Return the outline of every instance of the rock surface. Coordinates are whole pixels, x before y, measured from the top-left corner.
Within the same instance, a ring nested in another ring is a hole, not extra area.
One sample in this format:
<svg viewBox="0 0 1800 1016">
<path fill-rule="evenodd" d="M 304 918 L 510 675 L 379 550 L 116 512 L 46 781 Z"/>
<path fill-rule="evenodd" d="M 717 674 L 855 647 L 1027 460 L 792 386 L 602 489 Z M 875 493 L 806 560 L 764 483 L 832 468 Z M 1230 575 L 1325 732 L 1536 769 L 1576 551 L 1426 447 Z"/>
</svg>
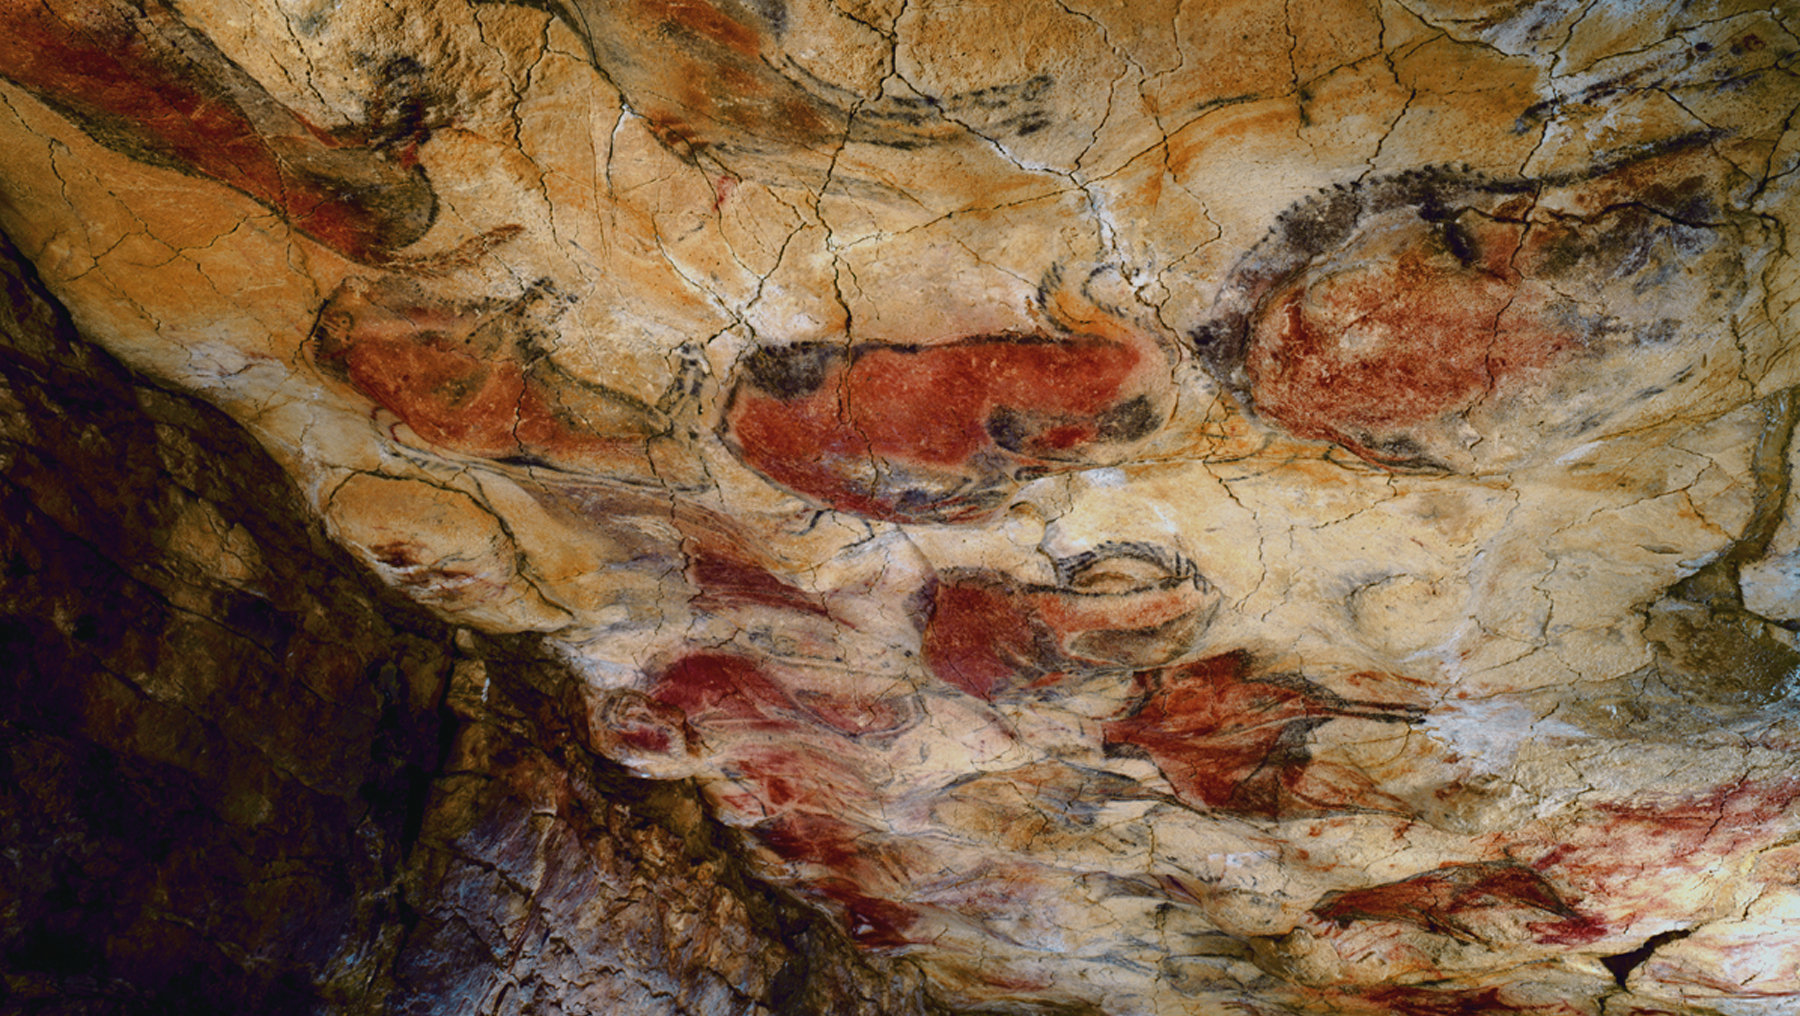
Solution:
<svg viewBox="0 0 1800 1016">
<path fill-rule="evenodd" d="M 700 795 L 730 848 L 668 866 L 666 877 L 704 887 L 727 855 L 802 902 L 901 980 L 892 998 L 851 991 L 896 1012 L 914 976 L 934 1004 L 981 1012 L 1782 1014 L 1800 1003 L 1800 712 L 1799 268 L 1788 237 L 1800 222 L 1800 11 L 1790 3 L 1209 3 L 551 0 L 536 2 L 34 0 L 0 14 L 0 224 L 84 332 L 135 370 L 212 403 L 250 429 L 347 553 L 439 619 L 557 659 L 512 668 L 441 649 L 456 728 L 418 898 L 495 900 L 492 920 L 416 932 L 443 956 L 504 954 L 514 992 L 456 995 L 468 1007 L 587 1006 L 568 971 L 597 962 L 547 946 L 571 927 L 621 950 L 585 909 L 606 892 L 572 843 L 597 826 L 538 817 L 687 798 L 587 776 L 586 752 Z M 711 936 L 718 1006 L 765 998 L 777 949 L 724 903 L 690 912 Z M 157 521 L 209 574 L 247 583 L 272 555 L 217 508 Z M 367 667 L 332 687 L 383 701 Z M 203 677 L 235 688 L 236 663 Z"/>
<path fill-rule="evenodd" d="M 569 671 L 527 644 L 456 630 L 381 588 L 327 540 L 287 477 L 237 425 L 204 403 L 145 384 L 79 338 L 12 249 L 0 244 L 0 465 L 0 665 L 7 687 L 0 710 L 0 899 L 1 1012 L 42 1014 L 443 1013 L 544 1011 L 667 1014 L 922 1013 L 915 981 L 867 967 L 832 926 L 749 880 L 690 786 L 641 782 L 588 752 L 569 728 Z"/>
</svg>

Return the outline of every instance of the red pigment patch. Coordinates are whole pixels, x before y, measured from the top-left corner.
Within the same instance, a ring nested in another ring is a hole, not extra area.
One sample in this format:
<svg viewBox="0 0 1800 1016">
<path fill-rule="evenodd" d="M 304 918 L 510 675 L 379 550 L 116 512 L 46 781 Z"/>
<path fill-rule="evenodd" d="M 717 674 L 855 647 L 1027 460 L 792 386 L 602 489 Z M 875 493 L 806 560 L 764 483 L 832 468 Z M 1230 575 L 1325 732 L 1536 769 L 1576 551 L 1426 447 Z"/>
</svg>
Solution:
<svg viewBox="0 0 1800 1016">
<path fill-rule="evenodd" d="M 930 940 L 911 933 L 923 914 L 922 909 L 895 901 L 870 896 L 857 887 L 841 879 L 829 878 L 814 881 L 807 885 L 807 889 L 842 906 L 845 914 L 845 931 L 854 942 L 866 949 L 881 949 L 896 948 Z"/>
<path fill-rule="evenodd" d="M 1747 780 L 1667 801 L 1641 804 L 1603 804 L 1597 809 L 1617 820 L 1642 824 L 1647 830 L 1699 843 L 1721 835 L 1732 845 L 1724 849 L 1735 852 L 1738 845 L 1755 837 L 1761 828 L 1786 814 L 1800 799 L 1800 778 L 1786 777 L 1773 780 Z"/>
<path fill-rule="evenodd" d="M 513 433 L 526 383 L 516 363 L 495 363 L 450 349 L 437 348 L 428 340 L 421 342 L 375 340 L 353 343 L 343 358 L 350 382 L 372 400 L 391 411 L 427 441 L 467 454 L 498 459 L 518 454 L 522 447 Z"/>
<path fill-rule="evenodd" d="M 775 482 L 838 510 L 891 521 L 970 522 L 993 514 L 1019 476 L 1090 463 L 1103 446 L 1142 439 L 1161 425 L 1159 384 L 1148 349 L 1088 336 L 1054 341 L 1006 334 L 935 346 L 864 345 L 847 354 L 838 347 L 802 346 L 760 352 L 750 359 L 734 390 L 723 428 L 747 464 Z"/>
<path fill-rule="evenodd" d="M 621 761 L 648 756 L 664 757 L 686 753 L 691 739 L 681 710 L 634 692 L 623 692 L 604 698 L 598 713 L 590 716 L 589 727 L 593 747 L 602 754 Z"/>
<path fill-rule="evenodd" d="M 1524 230 L 1518 223 L 1488 222 L 1460 232 L 1466 260 L 1445 250 L 1421 224 L 1418 238 L 1397 252 L 1378 251 L 1339 270 L 1317 269 L 1273 293 L 1255 318 L 1245 364 L 1257 413 L 1280 423 L 1297 436 L 1338 442 L 1370 461 L 1400 465 L 1414 464 L 1424 448 L 1409 430 L 1441 424 L 1447 417 L 1467 409 L 1509 376 L 1545 365 L 1579 341 L 1540 314 L 1541 293 L 1521 298 L 1523 278 L 1510 264 Z"/>
<path fill-rule="evenodd" d="M 1040 634 L 1002 586 L 976 581 L 954 582 L 940 581 L 936 588 L 931 615 L 924 634 L 923 649 L 927 665 L 940 680 L 972 696 L 991 701 L 997 691 L 1013 683 L 1016 676 L 1041 673 L 1046 652 Z"/>
<path fill-rule="evenodd" d="M 1020 583 L 1002 574 L 975 570 L 945 573 L 936 586 L 922 645 L 927 664 L 941 681 L 989 702 L 1006 687 L 1029 683 L 1048 674 L 1158 664 L 1184 652 L 1192 635 L 1209 617 L 1213 601 L 1195 578 L 1186 577 L 1153 584 L 1147 589 L 1115 594 L 1101 594 Z"/>
<path fill-rule="evenodd" d="M 1580 946 L 1624 933 L 1645 917 L 1663 920 L 1676 916 L 1667 911 L 1667 892 L 1691 880 L 1712 879 L 1718 858 L 1742 856 L 1756 844 L 1765 844 L 1786 829 L 1786 819 L 1800 799 L 1800 780 L 1785 778 L 1770 780 L 1748 780 L 1678 797 L 1596 805 L 1597 819 L 1569 826 L 1538 823 L 1491 837 L 1490 846 L 1514 854 L 1535 853 L 1532 869 L 1553 874 L 1558 884 L 1573 887 L 1587 898 L 1608 900 L 1608 923 L 1587 917 L 1527 926 L 1541 944 Z"/>
<path fill-rule="evenodd" d="M 379 562 L 387 566 L 397 568 L 408 568 L 415 567 L 423 563 L 418 557 L 416 552 L 421 549 L 419 544 L 402 541 L 396 541 L 373 546 L 369 549 Z"/>
<path fill-rule="evenodd" d="M 1343 928 L 1353 921 L 1382 921 L 1403 923 L 1468 942 L 1481 941 L 1481 937 L 1465 918 L 1483 911 L 1507 908 L 1523 908 L 1545 912 L 1569 921 L 1579 918 L 1545 878 L 1529 867 L 1512 862 L 1489 862 L 1447 866 L 1402 880 L 1359 890 L 1329 893 L 1310 912 Z"/>
<path fill-rule="evenodd" d="M 840 694 L 833 694 L 805 689 L 795 689 L 792 696 L 805 712 L 828 728 L 851 737 L 896 733 L 911 726 L 919 717 L 919 711 L 911 706 L 914 700 L 909 696 L 882 699 Z"/>
<path fill-rule="evenodd" d="M 632 725 L 619 727 L 614 733 L 620 745 L 636 752 L 661 755 L 669 753 L 672 745 L 672 737 L 669 729 L 645 725 Z"/>
<path fill-rule="evenodd" d="M 734 720 L 754 723 L 765 722 L 774 727 L 788 726 L 792 723 L 771 720 L 771 712 L 795 710 L 794 702 L 752 661 L 728 654 L 702 653 L 684 657 L 658 676 L 650 694 L 653 698 L 678 708 L 698 726 L 700 718 Z"/>
<path fill-rule="evenodd" d="M 810 732 L 829 737 L 887 733 L 907 726 L 917 718 L 910 696 L 882 698 L 846 692 L 783 688 L 762 664 L 742 657 L 721 653 L 698 653 L 681 659 L 658 676 L 651 692 L 652 698 L 680 709 L 696 727 L 730 727 L 737 731 Z M 841 762 L 822 755 L 821 773 L 842 768 Z M 786 768 L 786 763 L 765 758 L 754 765 L 773 770 Z"/>
<path fill-rule="evenodd" d="M 697 609 L 716 610 L 748 605 L 798 611 L 824 617 L 830 616 L 820 597 L 791 585 L 749 560 L 743 555 L 723 546 L 702 546 L 689 551 L 688 577 L 701 591 L 691 602 Z"/>
<path fill-rule="evenodd" d="M 906 933 L 917 922 L 918 914 L 916 910 L 903 904 L 847 892 L 841 901 L 845 909 L 845 931 L 856 944 L 867 949 L 897 948 L 916 942 Z"/>
<path fill-rule="evenodd" d="M 536 289 L 507 307 L 437 305 L 414 294 L 367 291 L 352 282 L 339 290 L 325 307 L 309 341 L 313 360 L 322 371 L 342 379 L 397 417 L 429 443 L 461 454 L 498 459 L 525 456 L 563 468 L 594 469 L 639 462 L 652 425 L 647 412 L 620 409 L 605 390 L 582 384 L 541 361 L 527 366 L 528 353 L 511 334 L 526 328 L 519 320 L 544 293 Z M 589 405 L 606 403 L 610 432 L 603 432 L 577 418 L 569 405 Z"/>
<path fill-rule="evenodd" d="M 1412 722 L 1416 710 L 1398 704 L 1350 701 L 1295 675 L 1251 675 L 1249 654 L 1236 652 L 1165 670 L 1140 673 L 1150 692 L 1134 714 L 1102 726 L 1108 748 L 1130 745 L 1144 750 L 1185 801 L 1225 811 L 1268 818 L 1293 817 L 1360 811 L 1409 812 L 1401 802 L 1379 791 L 1365 775 L 1347 766 L 1313 760 L 1307 743 L 1311 730 L 1335 718 L 1354 717 L 1393 722 Z"/>
<path fill-rule="evenodd" d="M 368 149 L 343 148 L 279 105 L 164 3 L 144 0 L 139 14 L 122 5 L 35 2 L 0 5 L 0 73 L 47 100 L 103 143 L 133 158 L 175 167 L 228 184 L 284 215 L 295 227 L 352 259 L 376 262 L 416 239 L 429 224 L 433 199 L 424 178 L 395 165 Z M 229 95 L 245 89 L 256 92 L 254 99 L 282 122 L 258 125 Z M 341 165 L 354 186 L 330 175 L 331 165 Z M 262 126 L 281 128 L 279 137 L 265 135 Z M 291 166 L 314 165 L 316 171 L 302 174 Z"/>
<path fill-rule="evenodd" d="M 867 852 L 857 841 L 867 830 L 830 816 L 807 813 L 789 813 L 756 826 L 753 833 L 758 840 L 784 860 L 814 864 L 836 871 L 844 872 L 860 861 Z"/>
<path fill-rule="evenodd" d="M 1604 893 L 1612 896 L 1647 875 L 1665 874 L 1688 864 L 1702 866 L 1707 858 L 1737 855 L 1762 838 L 1800 802 L 1800 779 L 1786 777 L 1772 780 L 1747 780 L 1684 796 L 1638 803 L 1605 803 L 1595 807 L 1602 820 L 1562 831 L 1566 841 L 1553 844 L 1531 866 L 1540 871 L 1557 870 L 1563 879 L 1578 878 L 1615 886 Z M 1633 845 L 1627 855 L 1640 860 L 1621 862 L 1620 844 Z"/>
<path fill-rule="evenodd" d="M 743 791 L 732 795 L 734 809 L 745 811 L 761 810 L 770 815 L 782 813 L 849 814 L 874 797 L 874 789 L 841 750 L 802 743 L 795 737 L 777 746 L 763 745 L 730 747 L 723 753 L 729 760 L 722 768 L 742 785 Z M 807 730 L 805 721 L 789 721 L 787 731 L 790 735 Z M 719 732 L 703 720 L 693 724 L 705 734 Z M 775 729 L 759 729 L 758 733 L 782 733 Z"/>
<path fill-rule="evenodd" d="M 1536 943 L 1543 945 L 1580 946 L 1591 944 L 1607 936 L 1611 931 L 1607 924 L 1598 918 L 1588 915 L 1578 915 L 1571 918 L 1554 922 L 1534 922 L 1526 925 Z"/>
</svg>

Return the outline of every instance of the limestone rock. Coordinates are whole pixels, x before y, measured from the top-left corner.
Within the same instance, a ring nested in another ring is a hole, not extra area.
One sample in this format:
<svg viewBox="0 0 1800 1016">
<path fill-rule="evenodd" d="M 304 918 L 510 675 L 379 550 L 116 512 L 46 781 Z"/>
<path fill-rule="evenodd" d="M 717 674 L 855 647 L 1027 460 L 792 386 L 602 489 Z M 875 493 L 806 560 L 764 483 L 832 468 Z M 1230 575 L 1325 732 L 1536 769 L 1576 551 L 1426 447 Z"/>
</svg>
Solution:
<svg viewBox="0 0 1800 1016">
<path fill-rule="evenodd" d="M 252 431 L 348 553 L 446 622 L 535 643 L 567 668 L 558 685 L 465 659 L 446 694 L 459 713 L 444 844 L 420 886 L 501 901 L 443 954 L 582 927 L 593 883 L 565 832 L 532 824 L 587 786 L 564 738 L 652 780 L 689 780 L 748 871 L 812 908 L 867 955 L 920 978 L 934 1004 L 976 1012 L 1772 1014 L 1799 1004 L 1788 851 L 1800 829 L 1795 484 L 1800 375 L 1799 10 L 1791 3 L 1212 3 L 542 0 L 532 2 L 41 0 L 0 15 L 0 223 L 85 333 L 137 371 L 210 401 Z M 221 507 L 184 506 L 163 524 L 173 552 L 235 590 L 274 565 Z M 534 1004 L 584 1007 L 563 953 L 509 952 Z M 665 914 L 719 929 L 744 984 L 764 975 L 725 905 Z M 519 995 L 458 995 L 477 1010 L 526 1004 Z"/>
</svg>

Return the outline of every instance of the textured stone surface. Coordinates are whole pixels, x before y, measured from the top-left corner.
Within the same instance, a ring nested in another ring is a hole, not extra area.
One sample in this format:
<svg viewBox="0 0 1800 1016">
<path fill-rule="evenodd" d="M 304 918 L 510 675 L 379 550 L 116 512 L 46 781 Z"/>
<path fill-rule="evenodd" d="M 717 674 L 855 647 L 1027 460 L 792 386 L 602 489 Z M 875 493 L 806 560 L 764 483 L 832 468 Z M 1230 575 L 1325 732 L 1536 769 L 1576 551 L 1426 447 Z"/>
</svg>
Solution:
<svg viewBox="0 0 1800 1016">
<path fill-rule="evenodd" d="M 460 634 L 374 584 L 308 520 L 293 485 L 243 431 L 205 404 L 146 385 L 77 337 L 10 248 L 0 248 L 0 396 L 6 411 L 0 441 L 0 658 L 7 688 L 0 711 L 1 962 L 4 1013 L 441 1013 L 542 1011 L 657 1014 L 919 1012 L 912 982 L 864 967 L 832 927 L 748 881 L 690 787 L 640 782 L 587 753 L 565 668 L 528 647 Z"/>
<path fill-rule="evenodd" d="M 1790 3 L 940 3 L 586 0 L 475 4 L 39 0 L 0 12 L 0 221 L 85 331 L 133 367 L 213 402 L 250 428 L 351 556 L 439 617 L 493 635 L 537 639 L 575 675 L 563 691 L 515 681 L 505 707 L 471 705 L 451 758 L 473 795 L 439 839 L 487 838 L 484 815 L 544 814 L 582 782 L 560 737 L 656 780 L 693 780 L 749 870 L 805 899 L 861 948 L 918 975 L 938 1003 L 977 1010 L 1136 1013 L 1782 1013 L 1800 1001 L 1795 674 L 1800 275 L 1789 237 L 1800 216 L 1800 15 Z M 588 891 L 567 840 L 543 830 L 506 848 L 527 876 L 474 846 L 447 848 L 428 885 L 450 897 Z M 563 952 L 510 952 L 516 995 L 467 994 L 477 1009 L 569 998 Z M 442 932 L 460 950 L 586 918 L 520 904 L 496 924 Z M 185 529 L 222 574 L 263 561 L 196 515 Z"/>
</svg>

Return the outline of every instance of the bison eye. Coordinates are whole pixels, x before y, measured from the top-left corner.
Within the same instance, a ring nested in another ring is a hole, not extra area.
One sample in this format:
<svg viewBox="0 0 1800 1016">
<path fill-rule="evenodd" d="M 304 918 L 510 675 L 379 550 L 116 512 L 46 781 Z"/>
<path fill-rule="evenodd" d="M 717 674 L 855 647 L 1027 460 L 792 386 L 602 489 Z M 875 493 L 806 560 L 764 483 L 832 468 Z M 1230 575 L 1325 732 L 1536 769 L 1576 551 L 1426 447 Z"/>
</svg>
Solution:
<svg viewBox="0 0 1800 1016">
<path fill-rule="evenodd" d="M 1072 592 L 1093 595 L 1124 595 L 1196 581 L 1197 572 L 1192 562 L 1166 548 L 1136 543 L 1107 542 L 1090 551 L 1056 561 L 1055 565 L 1059 587 Z"/>
<path fill-rule="evenodd" d="M 1072 590 L 1085 593 L 1118 594 L 1133 592 L 1153 587 L 1168 577 L 1165 570 L 1160 566 L 1146 560 L 1124 557 L 1099 562 L 1072 577 L 1069 586 Z"/>
</svg>

